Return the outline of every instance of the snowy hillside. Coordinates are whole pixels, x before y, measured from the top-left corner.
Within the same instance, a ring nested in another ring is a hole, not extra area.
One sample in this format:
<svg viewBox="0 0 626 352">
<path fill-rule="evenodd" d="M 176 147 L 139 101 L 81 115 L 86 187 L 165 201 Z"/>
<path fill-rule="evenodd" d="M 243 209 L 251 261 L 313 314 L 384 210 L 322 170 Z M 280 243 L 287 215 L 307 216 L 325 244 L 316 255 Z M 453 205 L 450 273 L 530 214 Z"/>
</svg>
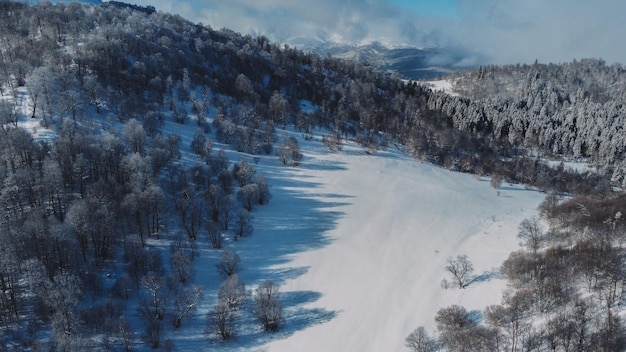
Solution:
<svg viewBox="0 0 626 352">
<path fill-rule="evenodd" d="M 285 169 L 273 158 L 262 159 L 257 166 L 272 185 L 273 201 L 255 214 L 255 234 L 232 245 L 240 255 L 245 269 L 239 274 L 250 290 L 263 279 L 272 279 L 280 284 L 286 319 L 284 330 L 274 335 L 266 335 L 255 329 L 241 328 L 236 341 L 225 343 L 211 342 L 209 347 L 229 350 L 292 351 L 405 351 L 404 338 L 416 327 L 422 325 L 434 332 L 434 316 L 440 308 L 453 304 L 462 304 L 469 310 L 482 311 L 488 304 L 499 304 L 504 283 L 495 273 L 509 253 L 518 248 L 517 227 L 522 220 L 536 215 L 536 207 L 543 198 L 543 194 L 507 185 L 502 187 L 498 195 L 487 180 L 448 171 L 406 157 L 394 150 L 372 156 L 364 154 L 361 148 L 346 146 L 342 153 L 328 153 L 319 142 L 303 142 L 304 161 L 301 167 Z M 477 279 L 464 290 L 456 288 L 442 289 L 442 279 L 450 280 L 444 269 L 447 257 L 466 253 L 474 266 Z M 209 288 L 216 283 L 211 259 L 204 256 L 198 262 L 198 281 Z M 186 350 L 206 348 L 206 339 L 198 335 L 196 339 L 171 337 L 177 347 Z M 197 333 L 202 334 L 206 310 L 215 303 L 208 302 L 198 313 Z"/>
<path fill-rule="evenodd" d="M 626 293 L 625 234 L 626 140 L 623 136 L 622 69 L 599 61 L 530 67 L 485 68 L 428 82 L 404 81 L 369 64 L 308 53 L 258 37 L 242 36 L 229 29 L 215 30 L 151 8 L 106 1 L 100 6 L 43 2 L 39 5 L 8 1 L 0 12 L 4 65 L 0 73 L 0 203 L 4 210 L 0 228 L 0 350 L 329 351 L 406 351 L 405 337 L 433 336 L 445 351 L 557 350 L 626 351 L 626 329 L 623 324 Z M 454 258 L 466 258 L 475 267 L 469 278 L 456 284 L 446 268 Z M 361 60 L 392 48 L 373 46 L 355 51 Z M 519 96 L 488 98 L 503 87 Z M 564 161 L 594 163 L 586 169 Z M 613 71 L 611 88 L 601 88 Z M 581 91 L 577 76 L 587 83 Z"/>
</svg>

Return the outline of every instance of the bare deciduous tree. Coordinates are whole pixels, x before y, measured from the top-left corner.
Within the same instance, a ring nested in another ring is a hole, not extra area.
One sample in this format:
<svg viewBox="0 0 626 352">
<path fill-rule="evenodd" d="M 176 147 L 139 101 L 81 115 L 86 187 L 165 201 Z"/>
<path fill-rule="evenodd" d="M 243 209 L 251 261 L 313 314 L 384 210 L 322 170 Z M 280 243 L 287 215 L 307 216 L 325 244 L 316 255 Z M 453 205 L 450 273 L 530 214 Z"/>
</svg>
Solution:
<svg viewBox="0 0 626 352">
<path fill-rule="evenodd" d="M 429 336 L 428 335 L 424 328 L 420 326 L 414 330 L 409 334 L 405 340 L 405 345 L 414 352 L 435 352 L 439 350 L 439 347 L 437 341 Z"/>
<path fill-rule="evenodd" d="M 184 285 L 191 281 L 194 275 L 193 265 L 193 261 L 194 257 L 191 251 L 180 248 L 172 252 L 171 261 L 170 259 L 172 271 L 171 275 L 173 279 L 179 284 Z"/>
<path fill-rule="evenodd" d="M 178 290 L 174 301 L 173 324 L 175 328 L 179 328 L 182 324 L 182 320 L 186 318 L 191 313 L 195 310 L 197 306 L 201 299 L 203 290 L 200 286 L 195 285 L 191 287 L 183 287 Z"/>
<path fill-rule="evenodd" d="M 270 99 L 269 106 L 269 110 L 271 117 L 277 122 L 285 126 L 285 117 L 287 113 L 289 107 L 289 103 L 285 97 L 279 92 L 275 91 Z"/>
<path fill-rule="evenodd" d="M 0 128 L 5 129 L 5 125 L 9 124 L 13 126 L 13 127 L 17 127 L 18 125 L 19 114 L 14 104 L 4 100 L 0 101 Z"/>
<path fill-rule="evenodd" d="M 275 332 L 279 330 L 283 323 L 283 308 L 279 298 L 279 286 L 275 283 L 271 281 L 265 281 L 256 289 L 254 297 L 255 305 L 254 311 L 255 315 L 261 324 L 264 331 Z"/>
<path fill-rule="evenodd" d="M 544 240 L 544 235 L 540 225 L 538 219 L 534 218 L 532 219 L 526 219 L 521 222 L 519 226 L 518 238 L 524 240 L 525 244 L 529 251 L 534 255 L 536 255 L 541 247 Z"/>
<path fill-rule="evenodd" d="M 332 132 L 327 135 L 323 136 L 323 144 L 331 151 L 340 151 L 342 150 L 342 146 L 341 137 L 339 133 L 335 132 Z"/>
<path fill-rule="evenodd" d="M 254 183 L 250 183 L 245 185 L 241 187 L 236 197 L 241 201 L 242 205 L 247 211 L 251 211 L 254 207 L 259 201 L 259 189 L 258 185 Z"/>
<path fill-rule="evenodd" d="M 221 261 L 217 265 L 218 272 L 226 276 L 230 276 L 238 272 L 241 268 L 240 257 L 234 252 L 230 246 L 224 249 L 221 256 Z"/>
<path fill-rule="evenodd" d="M 207 140 L 202 129 L 198 128 L 195 132 L 191 144 L 191 148 L 194 153 L 204 159 L 206 156 L 208 151 L 205 147 Z"/>
<path fill-rule="evenodd" d="M 465 308 L 457 305 L 453 305 L 439 310 L 435 318 L 440 342 L 448 351 L 492 351 L 496 350 L 494 340 L 495 332 L 475 322 Z"/>
<path fill-rule="evenodd" d="M 133 118 L 128 121 L 124 127 L 123 134 L 125 140 L 132 151 L 141 155 L 143 155 L 145 146 L 146 134 L 142 124 Z"/>
<path fill-rule="evenodd" d="M 241 208 L 237 213 L 235 219 L 234 234 L 235 232 L 235 240 L 241 237 L 245 237 L 251 235 L 253 231 L 253 227 L 252 223 L 253 217 L 248 210 Z"/>
<path fill-rule="evenodd" d="M 281 161 L 284 165 L 297 166 L 301 163 L 303 156 L 300 150 L 299 144 L 297 139 L 293 137 L 289 137 L 284 145 L 278 146 L 276 152 L 279 157 Z"/>
<path fill-rule="evenodd" d="M 455 258 L 449 257 L 447 261 L 446 271 L 451 274 L 454 279 L 457 283 L 460 288 L 464 288 L 468 285 L 470 277 L 473 271 L 473 266 L 466 255 L 459 255 Z"/>
<path fill-rule="evenodd" d="M 130 327 L 130 325 L 124 317 L 125 316 L 121 316 L 119 320 L 119 334 L 122 341 L 123 347 L 125 352 L 131 352 L 133 343 L 133 333 Z"/>
<path fill-rule="evenodd" d="M 75 275 L 64 273 L 60 273 L 54 277 L 54 281 L 47 281 L 45 284 L 45 291 L 46 295 L 44 298 L 46 304 L 49 308 L 54 313 L 52 317 L 53 323 L 53 329 L 58 332 L 70 333 L 74 332 L 76 319 L 73 311 L 80 300 L 81 291 L 80 281 Z"/>
<path fill-rule="evenodd" d="M 233 175 L 235 179 L 239 182 L 240 188 L 249 183 L 252 182 L 254 176 L 256 172 L 256 170 L 253 165 L 242 159 L 234 165 L 233 171 Z"/>
<path fill-rule="evenodd" d="M 140 303 L 139 311 L 145 320 L 145 333 L 144 337 L 146 341 L 153 348 L 158 348 L 160 344 L 161 338 L 163 331 L 163 320 L 165 316 L 167 304 L 167 296 L 165 292 L 162 276 L 152 271 L 142 278 L 141 283 L 147 294 L 142 299 Z"/>
<path fill-rule="evenodd" d="M 218 299 L 219 301 L 227 304 L 231 309 L 236 309 L 245 302 L 246 298 L 246 293 L 245 284 L 238 279 L 237 273 L 227 277 L 225 281 L 219 286 L 218 291 Z"/>
<path fill-rule="evenodd" d="M 209 313 L 209 322 L 211 330 L 222 340 L 228 340 L 235 336 L 236 322 L 238 317 L 238 313 L 236 310 L 232 309 L 225 302 L 219 302 Z"/>
<path fill-rule="evenodd" d="M 259 193 L 258 194 L 258 204 L 263 205 L 269 203 L 269 202 L 272 197 L 272 196 L 269 189 L 270 189 L 270 185 L 269 184 L 264 176 L 260 174 L 255 177 L 255 184 L 257 184 Z"/>
<path fill-rule="evenodd" d="M 185 189 L 180 192 L 180 194 L 176 200 L 175 205 L 177 211 L 183 227 L 187 233 L 190 239 L 196 239 L 202 222 L 202 212 L 204 205 L 204 200 L 200 193 L 189 189 Z"/>
<path fill-rule="evenodd" d="M 206 227 L 209 242 L 214 249 L 220 249 L 222 248 L 223 240 L 221 230 L 219 224 L 213 221 L 208 221 Z"/>
</svg>

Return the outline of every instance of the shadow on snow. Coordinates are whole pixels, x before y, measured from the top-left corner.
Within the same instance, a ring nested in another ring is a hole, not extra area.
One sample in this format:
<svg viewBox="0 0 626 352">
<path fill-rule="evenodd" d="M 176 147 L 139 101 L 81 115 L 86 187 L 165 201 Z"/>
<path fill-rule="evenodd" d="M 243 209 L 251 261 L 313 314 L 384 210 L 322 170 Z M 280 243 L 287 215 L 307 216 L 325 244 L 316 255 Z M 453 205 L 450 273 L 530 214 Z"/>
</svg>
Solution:
<svg viewBox="0 0 626 352">
<path fill-rule="evenodd" d="M 263 332 L 260 328 L 244 333 L 237 338 L 237 343 L 238 347 L 247 348 L 254 348 L 278 339 L 284 339 L 292 335 L 298 331 L 304 330 L 310 327 L 330 321 L 337 315 L 337 312 L 328 310 L 321 308 L 314 308 L 303 307 L 303 305 L 317 301 L 321 297 L 321 293 L 312 291 L 295 291 L 291 292 L 286 292 L 281 294 L 281 299 L 284 309 L 284 324 L 279 331 L 272 333 Z M 257 324 L 253 317 L 249 317 L 254 321 L 250 323 Z"/>
<path fill-rule="evenodd" d="M 281 293 L 281 299 L 284 309 L 284 324 L 279 331 L 272 333 L 265 332 L 261 330 L 257 321 L 249 312 L 252 308 L 253 302 L 249 302 L 247 312 L 241 316 L 241 322 L 237 330 L 237 334 L 233 340 L 224 342 L 213 338 L 208 341 L 208 348 L 217 348 L 221 350 L 255 350 L 261 346 L 274 340 L 287 338 L 297 332 L 316 325 L 322 324 L 331 320 L 337 315 L 337 311 L 331 311 L 321 308 L 305 308 L 303 305 L 316 302 L 321 296 L 321 293 L 312 291 L 293 291 Z"/>
<path fill-rule="evenodd" d="M 469 282 L 465 285 L 467 286 L 478 283 L 486 282 L 491 280 L 495 278 L 499 278 L 501 274 L 500 269 L 496 268 L 495 269 L 489 270 L 484 272 L 479 275 L 473 276 Z"/>
<path fill-rule="evenodd" d="M 262 171 L 270 180 L 274 197 L 267 206 L 260 207 L 254 211 L 254 234 L 231 244 L 242 260 L 242 269 L 238 275 L 250 290 L 263 281 L 271 280 L 281 285 L 306 273 L 310 267 L 293 265 L 292 261 L 299 253 L 319 249 L 329 245 L 332 241 L 328 233 L 336 227 L 337 221 L 346 214 L 341 208 L 349 204 L 351 196 L 318 192 L 320 185 L 312 181 L 310 177 L 299 175 L 285 176 L 285 172 L 273 173 L 269 170 Z M 330 321 L 336 316 L 337 312 L 310 306 L 322 296 L 321 292 L 309 291 L 281 291 L 281 302 L 284 308 L 284 326 L 277 333 L 269 333 L 261 331 L 259 324 L 252 315 L 253 299 L 249 300 L 248 306 L 242 314 L 238 335 L 234 341 L 223 343 L 212 339 L 209 343 L 212 347 L 231 349 L 252 349 L 277 339 L 283 339 L 309 327 Z M 329 163 L 322 165 L 317 164 L 311 167 L 332 171 L 344 169 L 340 163 Z"/>
</svg>

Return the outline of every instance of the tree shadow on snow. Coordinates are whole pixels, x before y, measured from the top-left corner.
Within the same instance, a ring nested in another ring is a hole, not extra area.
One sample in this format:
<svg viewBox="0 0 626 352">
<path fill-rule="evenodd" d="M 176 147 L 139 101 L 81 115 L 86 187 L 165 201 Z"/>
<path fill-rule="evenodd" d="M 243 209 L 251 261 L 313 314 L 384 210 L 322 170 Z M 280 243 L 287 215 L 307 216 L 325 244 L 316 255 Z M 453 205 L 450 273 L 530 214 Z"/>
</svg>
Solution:
<svg viewBox="0 0 626 352">
<path fill-rule="evenodd" d="M 345 163 L 334 161 L 325 161 L 314 163 L 307 163 L 306 160 L 302 164 L 298 166 L 298 168 L 308 170 L 314 170 L 333 171 L 346 170 Z"/>
<path fill-rule="evenodd" d="M 471 278 L 472 279 L 468 282 L 466 286 L 468 286 L 477 283 L 487 282 L 495 278 L 501 277 L 500 276 L 500 269 L 493 269 L 484 272 Z"/>
<path fill-rule="evenodd" d="M 478 310 L 472 310 L 468 312 L 468 316 L 470 320 L 478 324 L 482 323 L 484 317 L 482 311 Z"/>
<path fill-rule="evenodd" d="M 275 340 L 285 339 L 298 331 L 304 330 L 310 327 L 330 321 L 337 315 L 337 311 L 331 311 L 321 308 L 313 308 L 303 307 L 303 305 L 316 302 L 321 296 L 321 293 L 312 291 L 294 291 L 281 293 L 280 301 L 283 305 L 284 311 L 284 323 L 278 332 L 266 332 L 262 331 L 257 321 L 249 312 L 251 308 L 252 302 L 249 302 L 248 313 L 243 314 L 237 330 L 237 334 L 234 340 L 223 342 L 214 338 L 207 342 L 210 349 L 231 350 L 253 350 L 257 349 L 261 346 Z"/>
<path fill-rule="evenodd" d="M 300 330 L 303 330 L 312 326 L 324 323 L 330 321 L 337 315 L 337 311 L 329 311 L 323 308 L 305 308 L 304 305 L 317 301 L 322 295 L 321 293 L 312 291 L 293 291 L 291 292 L 285 292 L 281 294 L 281 298 L 285 311 L 285 324 L 282 330 L 276 333 L 277 338 L 285 338 Z"/>
<path fill-rule="evenodd" d="M 240 278 L 249 284 L 266 280 L 271 280 L 279 284 L 294 279 L 307 272 L 308 267 L 296 267 L 289 265 L 297 254 L 322 248 L 330 244 L 332 240 L 328 233 L 336 227 L 339 219 L 345 215 L 341 207 L 348 205 L 351 196 L 342 194 L 314 193 L 318 185 L 314 182 L 304 181 L 300 178 L 294 179 L 290 177 L 277 177 L 273 180 L 274 188 L 280 188 L 279 192 L 271 192 L 275 195 L 268 206 L 260 207 L 252 213 L 255 218 L 253 223 L 254 231 L 250 238 L 241 238 L 235 246 L 237 252 L 242 259 L 243 270 L 239 274 Z"/>
<path fill-rule="evenodd" d="M 241 259 L 242 270 L 237 275 L 245 283 L 250 295 L 254 292 L 254 288 L 263 281 L 270 280 L 280 285 L 305 275 L 310 268 L 306 265 L 299 265 L 293 261 L 302 253 L 326 247 L 333 241 L 331 233 L 336 227 L 338 221 L 346 215 L 342 208 L 350 204 L 352 196 L 344 194 L 325 193 L 315 179 L 295 172 L 279 173 L 269 169 L 262 171 L 272 186 L 271 190 L 273 197 L 268 205 L 256 208 L 253 212 L 253 221 L 254 231 L 250 237 L 242 237 L 235 243 L 231 237 L 225 245 L 231 245 Z M 242 309 L 236 338 L 232 341 L 222 342 L 213 337 L 207 342 L 209 349 L 232 350 L 256 350 L 261 346 L 272 341 L 283 339 L 312 326 L 325 323 L 335 318 L 338 313 L 315 305 L 322 295 L 313 288 L 309 291 L 280 291 L 280 300 L 284 308 L 284 325 L 278 332 L 272 333 L 263 332 L 252 314 L 254 300 L 250 299 L 247 307 Z M 320 167 L 329 169 L 342 168 L 340 164 L 331 164 Z M 215 281 L 215 290 L 220 282 Z"/>
</svg>

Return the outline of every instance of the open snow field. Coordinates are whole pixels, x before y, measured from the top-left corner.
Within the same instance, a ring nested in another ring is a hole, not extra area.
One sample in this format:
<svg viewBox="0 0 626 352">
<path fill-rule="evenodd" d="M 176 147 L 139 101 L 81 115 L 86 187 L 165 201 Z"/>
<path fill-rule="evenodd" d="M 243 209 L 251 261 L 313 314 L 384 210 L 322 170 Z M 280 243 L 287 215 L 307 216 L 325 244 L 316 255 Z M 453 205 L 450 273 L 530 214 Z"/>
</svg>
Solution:
<svg viewBox="0 0 626 352">
<path fill-rule="evenodd" d="M 538 215 L 536 209 L 543 198 L 543 194 L 515 186 L 505 185 L 497 192 L 490 185 L 489 180 L 444 170 L 409 158 L 394 150 L 367 156 L 360 147 L 345 146 L 341 153 L 329 153 L 320 142 L 300 142 L 305 157 L 302 166 L 295 168 L 281 166 L 275 157 L 263 157 L 257 165 L 258 172 L 264 174 L 272 186 L 273 198 L 269 205 L 255 209 L 254 235 L 230 244 L 241 257 L 244 268 L 239 275 L 251 292 L 262 280 L 271 279 L 281 285 L 281 299 L 285 307 L 286 326 L 276 334 L 263 334 L 249 315 L 243 314 L 237 339 L 230 342 L 209 342 L 201 335 L 206 329 L 206 313 L 215 303 L 214 296 L 205 297 L 206 303 L 200 307 L 195 320 L 197 335 L 186 328 L 170 337 L 177 347 L 186 350 L 210 349 L 251 351 L 406 351 L 403 340 L 416 326 L 425 326 L 430 335 L 435 332 L 434 318 L 439 308 L 458 303 L 470 311 L 482 311 L 487 305 L 500 303 L 505 283 L 497 277 L 498 268 L 511 251 L 518 249 L 517 226 L 524 219 Z M 441 287 L 442 279 L 451 280 L 445 269 L 447 257 L 467 254 L 474 267 L 475 280 L 465 289 Z M 221 280 L 215 272 L 216 252 L 208 250 L 197 262 L 196 280 L 212 295 Z"/>
<path fill-rule="evenodd" d="M 442 79 L 444 80 L 437 80 L 427 81 L 423 82 L 423 84 L 435 91 L 441 91 L 448 94 L 453 96 L 457 96 L 459 94 L 454 91 L 454 86 L 453 82 L 447 79 Z"/>
</svg>

